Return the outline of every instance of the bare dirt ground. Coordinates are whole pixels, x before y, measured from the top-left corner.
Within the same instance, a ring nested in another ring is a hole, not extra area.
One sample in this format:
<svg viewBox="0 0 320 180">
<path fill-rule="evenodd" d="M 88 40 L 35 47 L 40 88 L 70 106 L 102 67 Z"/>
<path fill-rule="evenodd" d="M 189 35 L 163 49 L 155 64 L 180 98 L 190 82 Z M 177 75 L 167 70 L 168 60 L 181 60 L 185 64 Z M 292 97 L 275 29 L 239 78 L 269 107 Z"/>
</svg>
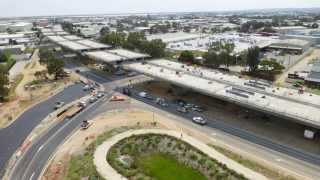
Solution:
<svg viewBox="0 0 320 180">
<path fill-rule="evenodd" d="M 152 113 L 152 112 L 134 109 L 130 109 L 122 112 L 120 111 L 111 111 L 103 114 L 94 119 L 94 124 L 88 129 L 84 131 L 78 131 L 61 146 L 55 156 L 51 164 L 44 175 L 43 180 L 54 180 L 63 179 L 64 174 L 66 173 L 68 161 L 70 160 L 71 155 L 82 153 L 89 144 L 93 142 L 98 135 L 109 130 L 123 126 L 131 127 L 136 126 L 139 121 L 139 127 L 153 128 L 151 127 L 155 127 L 151 125 L 154 115 L 157 120 L 157 128 L 162 128 L 175 127 L 174 123 L 163 117 Z"/>
<path fill-rule="evenodd" d="M 0 128 L 6 127 L 11 123 L 23 112 L 28 108 L 34 105 L 50 96 L 54 94 L 64 87 L 68 84 L 75 81 L 79 79 L 77 75 L 73 74 L 68 78 L 64 80 L 60 80 L 53 83 L 48 82 L 46 83 L 42 83 L 40 87 L 32 90 L 26 90 L 25 85 L 37 79 L 34 75 L 37 71 L 45 70 L 47 68 L 42 65 L 39 62 L 38 49 L 36 51 L 28 64 L 24 68 L 21 73 L 23 76 L 23 78 L 16 88 L 15 91 L 15 96 L 10 102 L 4 103 L 0 106 Z"/>
<path fill-rule="evenodd" d="M 314 49 L 310 54 L 301 60 L 296 64 L 293 66 L 287 71 L 283 73 L 279 76 L 275 82 L 275 84 L 280 85 L 280 86 L 284 84 L 289 73 L 294 73 L 296 71 L 301 71 L 305 70 L 309 63 L 310 63 L 314 60 L 320 58 L 320 49 Z"/>
<path fill-rule="evenodd" d="M 145 83 L 137 86 L 138 90 L 140 88 L 157 96 L 161 97 L 165 97 L 172 100 L 176 98 L 184 99 L 188 102 L 205 107 L 206 111 L 203 113 L 213 119 L 219 120 L 232 125 L 272 140 L 281 144 L 297 148 L 309 152 L 313 153 L 318 154 L 320 153 L 320 148 L 318 140 L 313 141 L 305 139 L 303 136 L 304 128 L 303 126 L 292 122 L 274 117 L 266 117 L 259 113 L 250 111 L 247 112 L 244 108 L 231 104 L 197 93 L 189 93 L 183 96 L 179 96 L 168 93 L 170 86 L 168 83 L 162 82 L 152 82 L 149 84 Z"/>
</svg>

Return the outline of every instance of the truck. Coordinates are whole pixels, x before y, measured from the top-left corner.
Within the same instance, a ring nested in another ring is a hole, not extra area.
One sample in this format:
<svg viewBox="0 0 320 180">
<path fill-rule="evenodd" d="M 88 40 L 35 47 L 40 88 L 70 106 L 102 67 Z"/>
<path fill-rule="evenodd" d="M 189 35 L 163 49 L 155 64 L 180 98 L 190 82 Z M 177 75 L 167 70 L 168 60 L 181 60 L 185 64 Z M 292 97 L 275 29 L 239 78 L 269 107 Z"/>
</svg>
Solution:
<svg viewBox="0 0 320 180">
<path fill-rule="evenodd" d="M 71 118 L 84 109 L 84 107 L 78 104 L 77 105 L 73 105 L 57 114 L 57 119 L 60 121 L 67 119 L 70 119 Z"/>
</svg>

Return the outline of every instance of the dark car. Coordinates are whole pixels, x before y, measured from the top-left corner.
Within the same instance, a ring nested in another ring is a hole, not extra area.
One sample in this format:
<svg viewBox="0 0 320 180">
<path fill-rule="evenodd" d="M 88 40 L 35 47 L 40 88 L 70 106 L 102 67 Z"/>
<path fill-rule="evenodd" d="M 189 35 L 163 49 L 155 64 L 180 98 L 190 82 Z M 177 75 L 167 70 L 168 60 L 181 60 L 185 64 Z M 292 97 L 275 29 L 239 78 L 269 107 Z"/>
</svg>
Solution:
<svg viewBox="0 0 320 180">
<path fill-rule="evenodd" d="M 123 94 L 130 96 L 131 96 L 131 90 L 128 88 L 123 88 L 122 90 Z"/>
<path fill-rule="evenodd" d="M 165 99 L 161 98 L 157 98 L 156 101 L 157 104 L 164 107 L 168 107 L 169 105 L 170 104 L 166 103 Z"/>
<path fill-rule="evenodd" d="M 178 107 L 176 110 L 179 112 L 184 113 L 188 113 L 188 112 L 187 108 L 183 107 Z"/>
<path fill-rule="evenodd" d="M 126 74 L 126 72 L 122 70 L 117 70 L 119 71 L 115 72 L 115 75 L 118 76 L 122 76 Z"/>
<path fill-rule="evenodd" d="M 178 99 L 174 100 L 174 103 L 182 107 L 184 107 L 187 103 L 187 102 L 181 99 Z"/>
<path fill-rule="evenodd" d="M 200 112 L 200 113 L 204 111 L 204 109 L 196 107 L 191 108 L 191 110 L 195 112 Z"/>
</svg>

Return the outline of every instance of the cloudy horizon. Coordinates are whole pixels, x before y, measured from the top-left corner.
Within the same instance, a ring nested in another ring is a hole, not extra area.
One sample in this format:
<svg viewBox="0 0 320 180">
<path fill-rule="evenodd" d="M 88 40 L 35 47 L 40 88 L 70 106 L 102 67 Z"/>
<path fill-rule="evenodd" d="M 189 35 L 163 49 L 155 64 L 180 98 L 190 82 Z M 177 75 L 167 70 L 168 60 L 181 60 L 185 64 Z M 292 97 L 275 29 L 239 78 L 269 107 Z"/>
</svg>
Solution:
<svg viewBox="0 0 320 180">
<path fill-rule="evenodd" d="M 320 0 L 270 0 L 257 3 L 257 0 L 226 0 L 222 1 L 210 0 L 184 1 L 186 0 L 154 0 L 151 4 L 151 0 L 118 0 L 116 1 L 112 0 L 108 1 L 100 0 L 92 0 L 88 1 L 84 0 L 28 0 L 27 2 L 23 0 L 2 0 L 0 8 L 0 17 L 34 16 L 66 15 L 95 14 L 112 14 L 135 13 L 149 13 L 172 12 L 199 12 L 204 11 L 208 12 L 221 11 L 229 11 L 261 9 L 270 9 L 277 8 L 275 9 L 290 8 L 316 8 L 320 7 Z"/>
</svg>

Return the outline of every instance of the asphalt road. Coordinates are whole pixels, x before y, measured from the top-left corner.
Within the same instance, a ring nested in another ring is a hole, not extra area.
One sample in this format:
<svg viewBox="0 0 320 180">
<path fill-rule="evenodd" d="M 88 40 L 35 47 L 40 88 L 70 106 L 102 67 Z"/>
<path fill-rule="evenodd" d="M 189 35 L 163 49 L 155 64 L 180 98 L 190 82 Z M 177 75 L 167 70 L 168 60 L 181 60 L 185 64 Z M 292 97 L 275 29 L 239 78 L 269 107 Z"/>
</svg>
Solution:
<svg viewBox="0 0 320 180">
<path fill-rule="evenodd" d="M 48 160 L 55 151 L 58 146 L 73 132 L 77 129 L 83 120 L 91 119 L 98 114 L 105 111 L 105 106 L 101 106 L 106 100 L 102 100 L 87 108 L 81 113 L 70 120 L 63 121 L 50 129 L 47 133 L 37 139 L 31 147 L 27 151 L 25 155 L 21 157 L 14 169 L 12 179 L 22 180 L 26 179 L 27 180 L 37 179 Z M 280 152 L 298 159 L 315 164 L 320 165 L 320 158 L 316 155 L 310 154 L 272 142 L 272 141 L 256 135 L 212 118 L 205 117 L 208 121 L 207 128 L 218 129 L 229 134 L 236 136 L 248 141 L 275 151 Z M 191 112 L 189 113 L 180 113 L 176 111 L 177 105 L 169 101 L 169 107 L 163 107 L 152 101 L 139 97 L 136 92 L 132 94 L 132 97 L 145 103 L 182 117 L 191 121 L 192 117 L 197 116 L 204 116 L 200 113 Z M 88 74 L 88 78 L 99 83 L 103 83 L 112 82 L 112 79 L 110 79 L 90 71 L 84 71 L 83 73 Z M 42 120 L 45 116 L 39 119 Z"/>
<path fill-rule="evenodd" d="M 160 109 L 164 110 L 171 113 L 182 117 L 191 121 L 193 117 L 197 116 L 201 116 L 207 120 L 207 125 L 205 126 L 212 128 L 220 130 L 224 132 L 256 144 L 267 148 L 287 155 L 300 160 L 316 165 L 320 165 L 320 156 L 316 154 L 313 154 L 296 149 L 292 147 L 286 146 L 276 143 L 271 140 L 257 135 L 247 131 L 223 122 L 223 121 L 209 117 L 204 116 L 203 114 L 191 111 L 187 113 L 183 113 L 176 111 L 178 105 L 170 101 L 166 101 L 169 105 L 168 107 L 164 107 L 156 104 L 154 100 L 149 100 L 145 98 L 138 96 L 139 91 L 135 90 L 136 89 L 131 89 L 132 92 L 131 97 Z M 156 97 L 151 94 L 148 94 L 155 99 Z"/>
<path fill-rule="evenodd" d="M 54 104 L 58 101 L 62 101 L 68 103 L 73 101 L 82 97 L 87 93 L 82 90 L 82 84 L 76 84 L 66 88 L 61 92 L 55 95 L 47 100 L 40 103 L 25 112 L 16 120 L 9 126 L 3 129 L 0 129 L 0 177 L 4 170 L 6 163 L 23 142 L 30 133 L 48 114 L 54 111 Z"/>
<path fill-rule="evenodd" d="M 87 120 L 91 119 L 98 114 L 104 112 L 104 110 L 98 107 L 105 102 L 109 97 L 110 99 L 111 93 L 110 93 L 96 102 L 97 103 L 89 105 L 85 109 L 73 118 L 71 119 L 62 121 L 47 131 L 47 133 L 42 136 L 34 142 L 34 143 L 21 158 L 13 169 L 11 179 L 16 180 L 32 180 L 38 179 L 41 173 L 47 162 L 54 153 L 59 145 L 65 141 L 69 135 L 76 130 L 80 128 L 80 124 L 81 124 L 83 120 Z"/>
</svg>

